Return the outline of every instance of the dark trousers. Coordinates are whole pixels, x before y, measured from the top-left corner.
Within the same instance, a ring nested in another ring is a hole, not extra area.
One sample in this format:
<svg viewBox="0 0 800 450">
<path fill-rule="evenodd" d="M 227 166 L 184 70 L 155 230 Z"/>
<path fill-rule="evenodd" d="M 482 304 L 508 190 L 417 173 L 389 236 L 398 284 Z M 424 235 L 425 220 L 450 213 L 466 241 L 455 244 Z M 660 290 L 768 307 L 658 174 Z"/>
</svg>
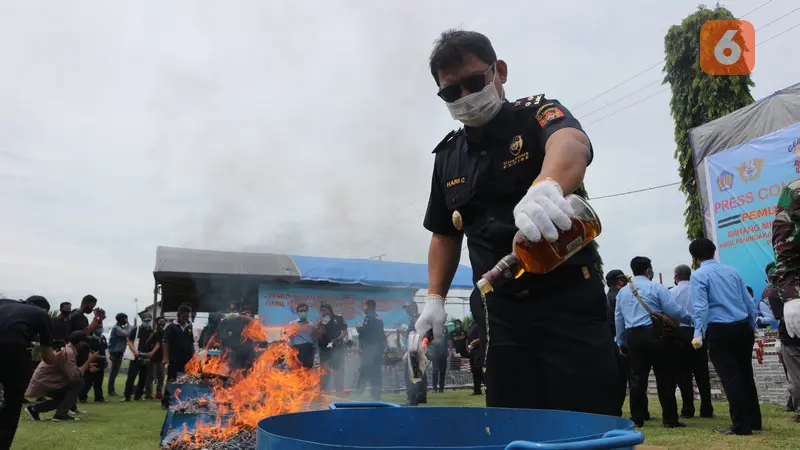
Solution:
<svg viewBox="0 0 800 450">
<path fill-rule="evenodd" d="M 121 367 L 123 360 L 123 356 L 124 352 L 111 352 L 110 355 L 110 360 L 111 364 L 108 382 L 108 386 L 107 390 L 109 394 L 116 393 L 116 388 L 115 383 Z"/>
<path fill-rule="evenodd" d="M 483 370 L 481 362 L 478 355 L 472 355 L 475 353 L 480 352 L 479 348 L 475 348 L 470 355 L 470 367 L 473 380 L 473 393 L 479 394 L 482 393 L 483 374 Z"/>
<path fill-rule="evenodd" d="M 344 393 L 344 363 L 345 351 L 344 347 L 337 346 L 332 348 L 324 348 L 320 349 L 320 362 L 323 367 L 324 373 L 322 380 L 322 388 L 340 393 Z"/>
<path fill-rule="evenodd" d="M 447 366 L 447 354 L 445 353 L 442 355 L 435 355 L 433 358 L 433 365 L 432 376 L 433 390 L 436 391 L 443 392 L 445 387 L 445 383 Z"/>
<path fill-rule="evenodd" d="M 713 323 L 708 325 L 707 332 L 707 337 L 709 356 L 722 383 L 729 405 L 732 424 L 731 429 L 736 434 L 749 434 L 754 430 L 760 430 L 762 426 L 762 419 L 752 364 L 752 353 L 755 340 L 753 330 L 747 320 L 733 323 Z"/>
<path fill-rule="evenodd" d="M 603 281 L 598 268 L 587 267 L 585 274 L 582 267 L 561 266 L 540 282 L 533 280 L 527 294 L 511 295 L 489 294 L 482 308 L 471 307 L 475 318 L 484 312 L 487 319 L 485 360 L 486 405 L 490 407 L 501 407 L 564 410 L 620 416 L 621 412 L 618 402 L 618 371 L 613 341 L 610 335 L 606 317 L 606 300 Z M 519 383 L 519 376 L 524 373 L 526 380 Z"/>
<path fill-rule="evenodd" d="M 31 405 L 31 409 L 39 413 L 44 413 L 55 410 L 55 415 L 60 416 L 67 415 L 70 409 L 76 400 L 85 383 L 82 378 L 61 388 L 46 393 L 44 396 L 50 398 Z"/>
<path fill-rule="evenodd" d="M 378 349 L 362 349 L 362 353 L 359 370 L 358 391 L 362 391 L 368 382 L 370 385 L 371 398 L 376 401 L 381 400 L 382 394 L 382 348 Z"/>
<path fill-rule="evenodd" d="M 124 398 L 129 400 L 133 394 L 136 400 L 141 400 L 148 378 L 149 359 L 138 359 L 131 361 L 128 370 L 124 394 Z M 138 382 L 136 385 L 134 395 L 134 385 L 138 376 Z"/>
<path fill-rule="evenodd" d="M 619 352 L 616 352 L 616 358 L 619 371 L 619 379 L 617 392 L 618 396 L 618 402 L 620 410 L 621 410 L 624 404 L 627 394 L 630 375 L 630 366 L 628 356 L 624 355 Z"/>
<path fill-rule="evenodd" d="M 662 423 L 667 424 L 674 424 L 678 422 L 678 413 L 675 392 L 677 381 L 677 371 L 675 367 L 675 340 L 665 339 L 658 335 L 657 330 L 651 326 L 626 329 L 629 363 L 630 361 L 630 398 L 631 420 L 638 425 L 649 419 L 647 400 L 647 390 L 649 374 L 652 367 L 656 379 L 657 391 L 662 410 Z"/>
<path fill-rule="evenodd" d="M 293 347 L 298 351 L 298 359 L 302 367 L 310 369 L 313 368 L 314 359 L 315 353 L 315 348 L 313 344 L 308 343 L 304 344 L 300 344 Z"/>
<path fill-rule="evenodd" d="M 25 392 L 30 378 L 30 359 L 29 354 L 23 346 L 0 346 L 0 355 L 2 355 L 2 364 L 0 364 L 0 382 L 3 386 L 4 403 L 0 410 L 0 449 L 10 449 L 17 429 Z"/>
<path fill-rule="evenodd" d="M 95 401 L 103 401 L 104 399 L 103 389 L 104 373 L 104 368 L 102 364 L 98 364 L 98 366 L 101 370 L 94 372 L 87 370 L 84 374 L 84 384 L 80 392 L 79 397 L 80 401 L 87 401 L 89 391 L 93 389 Z"/>
<path fill-rule="evenodd" d="M 188 361 L 169 361 L 166 372 L 167 372 L 167 382 L 170 383 L 175 381 L 179 373 L 183 373 L 185 369 L 185 366 Z M 165 388 L 163 396 L 161 402 L 163 407 L 168 407 L 170 402 L 171 393 L 169 390 L 169 384 Z"/>
<path fill-rule="evenodd" d="M 700 413 L 701 417 L 713 417 L 713 406 L 711 400 L 711 390 L 708 363 L 708 348 L 705 343 L 700 349 L 695 350 L 691 343 L 694 333 L 694 327 L 681 327 L 675 331 L 676 336 L 678 377 L 678 386 L 681 393 L 682 401 L 681 415 L 685 417 L 691 417 L 695 415 L 693 380 L 695 380 L 701 400 Z"/>
</svg>

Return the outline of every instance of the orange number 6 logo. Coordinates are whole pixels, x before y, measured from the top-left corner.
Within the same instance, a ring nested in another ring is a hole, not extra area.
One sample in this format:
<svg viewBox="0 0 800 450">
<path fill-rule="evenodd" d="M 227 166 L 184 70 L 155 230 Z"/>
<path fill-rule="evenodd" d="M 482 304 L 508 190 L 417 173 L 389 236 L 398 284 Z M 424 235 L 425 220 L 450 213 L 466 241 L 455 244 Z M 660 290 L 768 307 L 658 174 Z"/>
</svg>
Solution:
<svg viewBox="0 0 800 450">
<path fill-rule="evenodd" d="M 704 23 L 700 31 L 700 66 L 704 73 L 711 75 L 746 75 L 752 73 L 755 63 L 755 31 L 753 26 L 750 22 L 741 20 L 710 20 Z"/>
</svg>

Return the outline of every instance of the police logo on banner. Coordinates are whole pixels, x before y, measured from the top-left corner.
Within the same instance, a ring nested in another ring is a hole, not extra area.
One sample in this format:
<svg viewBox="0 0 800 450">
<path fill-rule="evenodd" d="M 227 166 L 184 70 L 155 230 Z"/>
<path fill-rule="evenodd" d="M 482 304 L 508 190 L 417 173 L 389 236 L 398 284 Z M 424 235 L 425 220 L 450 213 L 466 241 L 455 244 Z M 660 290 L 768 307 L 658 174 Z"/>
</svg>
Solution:
<svg viewBox="0 0 800 450">
<path fill-rule="evenodd" d="M 794 154 L 795 157 L 794 164 L 795 173 L 800 174 L 800 137 L 793 142 L 788 147 L 787 151 Z"/>
<path fill-rule="evenodd" d="M 734 179 L 732 174 L 724 170 L 717 178 L 717 184 L 720 191 L 723 192 L 728 190 L 732 188 Z"/>
</svg>

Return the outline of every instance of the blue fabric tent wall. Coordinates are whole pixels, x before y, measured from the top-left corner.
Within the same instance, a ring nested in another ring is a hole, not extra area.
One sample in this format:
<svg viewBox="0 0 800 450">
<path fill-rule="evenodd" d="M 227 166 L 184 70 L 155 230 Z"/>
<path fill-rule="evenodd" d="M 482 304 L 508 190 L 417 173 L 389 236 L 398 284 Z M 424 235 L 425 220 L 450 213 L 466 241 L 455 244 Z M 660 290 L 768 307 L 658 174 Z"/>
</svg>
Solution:
<svg viewBox="0 0 800 450">
<path fill-rule="evenodd" d="M 361 259 L 347 259 L 316 257 L 298 256 L 288 255 L 296 265 L 302 281 L 325 281 L 344 284 L 359 284 L 371 286 L 424 289 L 428 287 L 428 266 L 424 264 L 417 264 Z M 466 266 L 460 265 L 451 286 L 454 289 L 470 289 L 474 287 L 472 280 L 472 269 Z"/>
</svg>

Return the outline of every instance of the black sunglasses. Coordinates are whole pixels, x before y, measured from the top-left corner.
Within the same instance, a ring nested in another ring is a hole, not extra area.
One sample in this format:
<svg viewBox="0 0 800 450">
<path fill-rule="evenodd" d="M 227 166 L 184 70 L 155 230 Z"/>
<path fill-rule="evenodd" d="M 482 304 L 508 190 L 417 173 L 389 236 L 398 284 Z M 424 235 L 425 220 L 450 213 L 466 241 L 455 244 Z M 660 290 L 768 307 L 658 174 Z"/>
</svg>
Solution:
<svg viewBox="0 0 800 450">
<path fill-rule="evenodd" d="M 462 88 L 470 93 L 477 93 L 484 89 L 488 83 L 486 79 L 487 73 L 494 70 L 496 63 L 492 63 L 483 73 L 477 73 L 466 76 L 457 82 L 440 88 L 437 94 L 440 98 L 446 102 L 451 103 L 460 99 L 461 97 Z"/>
</svg>

